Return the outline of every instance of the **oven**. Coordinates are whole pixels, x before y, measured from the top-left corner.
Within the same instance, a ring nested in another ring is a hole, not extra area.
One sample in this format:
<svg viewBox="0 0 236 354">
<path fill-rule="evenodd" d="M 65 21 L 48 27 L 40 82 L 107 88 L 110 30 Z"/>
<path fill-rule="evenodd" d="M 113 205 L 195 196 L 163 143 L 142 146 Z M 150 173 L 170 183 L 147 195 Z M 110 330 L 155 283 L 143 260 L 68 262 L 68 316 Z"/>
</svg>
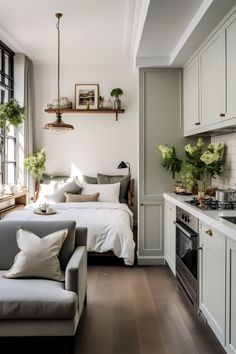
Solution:
<svg viewBox="0 0 236 354">
<path fill-rule="evenodd" d="M 198 219 L 192 215 L 181 208 L 177 208 L 176 215 L 176 223 L 175 221 L 176 229 L 176 276 L 180 286 L 194 307 L 197 309 L 198 305 L 198 258 L 199 236 L 198 232 L 199 224 Z"/>
</svg>

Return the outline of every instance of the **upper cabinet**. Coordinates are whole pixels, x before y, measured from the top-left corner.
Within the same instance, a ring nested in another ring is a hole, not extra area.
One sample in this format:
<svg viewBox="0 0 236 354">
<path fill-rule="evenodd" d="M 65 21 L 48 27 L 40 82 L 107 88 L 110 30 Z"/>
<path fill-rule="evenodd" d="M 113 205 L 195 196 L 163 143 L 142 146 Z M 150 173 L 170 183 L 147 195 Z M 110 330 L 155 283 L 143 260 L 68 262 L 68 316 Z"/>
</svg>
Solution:
<svg viewBox="0 0 236 354">
<path fill-rule="evenodd" d="M 186 132 L 191 131 L 195 129 L 200 126 L 199 107 L 199 82 L 198 75 L 199 77 L 198 62 L 198 57 L 196 57 L 184 68 L 183 83 L 183 88 L 184 110 L 184 129 Z"/>
<path fill-rule="evenodd" d="M 183 89 L 184 115 L 184 135 L 187 136 L 223 129 L 236 125 L 236 102 L 235 98 L 236 84 L 236 11 L 226 20 L 224 20 L 223 24 L 201 47 L 196 54 L 184 68 L 184 85 Z"/>
<path fill-rule="evenodd" d="M 200 95 L 199 99 L 200 107 L 200 116 L 201 126 L 207 126 L 213 124 L 222 120 L 222 114 L 224 114 L 224 87 L 223 74 L 224 70 L 223 59 L 223 46 L 222 31 L 220 30 L 208 41 L 199 54 L 199 66 L 200 76 L 199 74 L 200 91 L 199 89 Z"/>
<path fill-rule="evenodd" d="M 228 20 L 223 27 L 225 42 L 225 66 L 226 76 L 225 74 L 226 82 L 225 80 L 226 86 L 226 118 L 228 119 L 232 118 L 236 118 L 236 101 L 235 97 L 236 85 L 236 11 Z"/>
</svg>

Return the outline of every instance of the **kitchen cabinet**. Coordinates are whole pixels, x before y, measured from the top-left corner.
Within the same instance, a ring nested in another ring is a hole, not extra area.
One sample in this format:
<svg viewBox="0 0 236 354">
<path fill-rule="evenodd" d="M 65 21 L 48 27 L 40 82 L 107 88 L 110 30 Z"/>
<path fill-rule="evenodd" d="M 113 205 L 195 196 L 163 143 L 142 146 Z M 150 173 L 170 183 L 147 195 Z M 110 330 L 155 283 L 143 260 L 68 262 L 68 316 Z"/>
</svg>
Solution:
<svg viewBox="0 0 236 354">
<path fill-rule="evenodd" d="M 227 293 L 226 302 L 226 347 L 227 353 L 232 354 L 236 354 L 236 242 L 231 240 L 232 239 L 227 239 L 227 280 L 226 295 Z"/>
<path fill-rule="evenodd" d="M 183 150 L 186 143 L 183 138 L 183 132 L 181 119 L 182 83 L 182 70 L 170 68 L 166 69 L 142 68 L 139 72 L 139 86 L 140 90 L 139 97 L 140 104 L 139 131 L 139 182 L 138 186 L 139 192 L 139 200 L 138 255 L 138 264 L 146 265 L 157 264 L 164 264 L 165 260 L 164 253 L 164 204 L 163 193 L 166 191 L 172 191 L 174 187 L 173 179 L 161 165 L 162 159 L 161 153 L 158 149 L 158 145 L 167 143 L 176 147 L 178 153 Z"/>
<path fill-rule="evenodd" d="M 216 336 L 223 346 L 225 346 L 225 314 L 226 310 L 225 303 L 226 298 L 225 293 L 226 281 L 225 273 L 226 269 L 225 262 L 225 246 L 226 236 L 213 228 L 202 222 L 200 222 L 199 232 L 200 234 L 200 247 L 201 247 L 199 267 L 199 307 Z"/>
<path fill-rule="evenodd" d="M 176 228 L 174 223 L 176 219 L 176 206 L 173 204 L 165 200 L 164 215 L 164 243 L 165 255 L 165 259 L 175 276 L 176 270 L 175 272 L 176 256 L 176 232 Z"/>
<path fill-rule="evenodd" d="M 219 30 L 212 36 L 202 49 L 199 54 L 199 58 L 200 98 L 200 120 L 201 126 L 208 126 L 216 123 L 222 120 L 222 116 L 225 112 L 224 103 L 224 86 L 223 75 L 224 71 L 223 58 L 223 41 L 222 30 Z"/>
<path fill-rule="evenodd" d="M 200 126 L 199 105 L 199 79 L 198 58 L 197 56 L 185 67 L 183 75 L 183 96 L 184 126 L 184 132 L 186 133 L 190 131 L 195 130 Z"/>
<path fill-rule="evenodd" d="M 236 101 L 235 97 L 236 85 L 236 44 L 235 40 L 236 36 L 236 12 L 235 11 L 231 17 L 228 20 L 223 27 L 223 31 L 225 40 L 225 74 L 226 78 L 225 82 L 226 86 L 226 119 L 236 118 Z"/>
</svg>

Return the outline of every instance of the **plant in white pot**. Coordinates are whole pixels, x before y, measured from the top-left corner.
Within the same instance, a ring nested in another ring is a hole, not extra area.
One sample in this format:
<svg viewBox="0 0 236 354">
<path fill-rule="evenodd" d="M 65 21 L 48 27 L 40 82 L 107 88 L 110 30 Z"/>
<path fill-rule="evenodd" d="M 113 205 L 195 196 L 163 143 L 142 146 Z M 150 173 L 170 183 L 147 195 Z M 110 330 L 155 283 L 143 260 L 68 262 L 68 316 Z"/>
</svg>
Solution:
<svg viewBox="0 0 236 354">
<path fill-rule="evenodd" d="M 120 110 L 121 109 L 121 105 L 120 96 L 123 95 L 123 90 L 119 88 L 114 88 L 111 92 L 111 94 L 110 92 L 111 97 L 115 97 L 114 105 L 114 109 L 116 110 Z"/>
</svg>

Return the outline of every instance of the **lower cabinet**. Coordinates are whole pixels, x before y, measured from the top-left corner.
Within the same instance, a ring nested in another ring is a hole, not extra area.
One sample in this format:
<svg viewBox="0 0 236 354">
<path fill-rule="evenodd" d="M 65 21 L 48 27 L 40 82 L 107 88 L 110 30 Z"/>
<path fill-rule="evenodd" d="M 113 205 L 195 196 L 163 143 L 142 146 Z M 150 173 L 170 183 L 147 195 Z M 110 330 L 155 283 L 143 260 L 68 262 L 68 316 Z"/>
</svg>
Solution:
<svg viewBox="0 0 236 354">
<path fill-rule="evenodd" d="M 227 293 L 226 302 L 226 347 L 227 353 L 234 354 L 236 353 L 236 242 L 232 241 L 231 239 L 227 239 L 227 278 L 226 295 Z"/>
<path fill-rule="evenodd" d="M 139 221 L 138 254 L 138 265 L 149 265 L 164 264 L 164 257 L 163 234 L 163 198 L 154 200 L 140 202 L 139 215 Z"/>
<path fill-rule="evenodd" d="M 199 267 L 199 307 L 216 336 L 223 346 L 225 346 L 225 317 L 226 309 L 225 305 L 226 299 L 226 277 L 225 275 L 226 271 L 225 252 L 226 236 L 204 223 L 200 221 L 200 247 L 201 247 Z M 236 268 L 235 270 L 235 276 L 236 274 Z"/>
<path fill-rule="evenodd" d="M 176 206 L 173 204 L 165 200 L 164 213 L 164 243 L 165 255 L 165 259 L 175 276 L 176 270 L 176 265 L 175 267 L 176 259 L 176 252 L 175 247 L 176 249 L 175 225 L 174 223 L 176 219 Z"/>
</svg>

